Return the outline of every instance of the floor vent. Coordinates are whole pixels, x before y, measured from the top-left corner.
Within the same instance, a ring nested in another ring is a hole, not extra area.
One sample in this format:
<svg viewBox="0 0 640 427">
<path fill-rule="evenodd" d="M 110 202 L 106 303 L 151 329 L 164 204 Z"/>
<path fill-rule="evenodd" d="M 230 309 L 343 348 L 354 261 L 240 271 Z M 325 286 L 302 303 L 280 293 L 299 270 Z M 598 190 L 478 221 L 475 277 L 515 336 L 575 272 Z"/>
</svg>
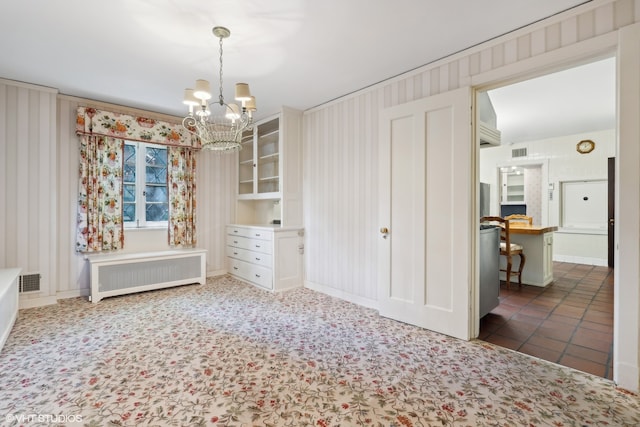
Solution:
<svg viewBox="0 0 640 427">
<path fill-rule="evenodd" d="M 41 277 L 39 273 L 30 273 L 32 274 L 27 274 L 19 276 L 19 293 L 37 292 L 41 291 L 40 290 L 40 279 Z"/>
<path fill-rule="evenodd" d="M 512 149 L 512 158 L 525 157 L 527 156 L 527 148 L 526 147 L 522 148 Z"/>
</svg>

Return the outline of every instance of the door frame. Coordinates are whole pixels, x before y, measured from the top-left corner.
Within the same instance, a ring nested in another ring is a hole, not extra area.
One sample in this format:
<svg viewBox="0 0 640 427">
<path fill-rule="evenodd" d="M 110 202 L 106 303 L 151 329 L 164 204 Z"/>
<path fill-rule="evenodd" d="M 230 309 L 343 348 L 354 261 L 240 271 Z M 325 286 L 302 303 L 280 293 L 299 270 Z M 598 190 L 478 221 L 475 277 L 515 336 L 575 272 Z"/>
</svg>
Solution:
<svg viewBox="0 0 640 427">
<path fill-rule="evenodd" d="M 640 140 L 640 126 L 637 122 L 640 106 L 637 100 L 640 95 L 640 79 L 637 75 L 637 69 L 631 65 L 640 62 L 640 23 L 635 23 L 616 31 L 527 59 L 470 77 L 470 84 L 473 90 L 472 100 L 477 123 L 476 93 L 540 76 L 612 56 L 616 57 L 617 118 L 616 133 L 616 222 L 615 238 L 616 244 L 614 282 L 614 380 L 620 387 L 635 391 L 640 390 L 640 371 L 638 362 L 640 354 L 640 341 L 636 330 L 640 323 L 640 291 L 636 289 L 640 279 L 640 274 L 636 267 L 640 254 L 637 242 L 640 237 L 640 228 L 637 223 L 640 194 L 636 188 L 640 178 L 640 149 L 634 141 Z M 479 253 L 477 239 L 473 247 L 476 268 L 471 291 L 475 301 L 471 318 L 473 330 L 477 336 L 479 332 L 478 304 L 479 272 L 477 266 Z M 474 126 L 475 156 L 475 172 L 472 183 L 475 193 L 475 230 L 479 229 L 479 137 Z M 625 197 L 628 214 L 622 215 L 620 192 L 626 190 Z M 623 317 L 628 320 L 624 325 L 621 321 Z M 625 226 L 625 234 L 619 232 Z M 624 154 L 625 160 L 620 159 Z"/>
</svg>

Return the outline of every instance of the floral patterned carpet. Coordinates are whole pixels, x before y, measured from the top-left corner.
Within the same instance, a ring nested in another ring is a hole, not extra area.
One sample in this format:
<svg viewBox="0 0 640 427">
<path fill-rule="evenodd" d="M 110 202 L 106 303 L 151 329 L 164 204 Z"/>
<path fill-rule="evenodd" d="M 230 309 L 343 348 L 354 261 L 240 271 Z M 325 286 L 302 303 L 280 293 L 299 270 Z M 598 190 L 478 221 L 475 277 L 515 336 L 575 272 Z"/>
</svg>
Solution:
<svg viewBox="0 0 640 427">
<path fill-rule="evenodd" d="M 275 296 L 225 276 L 208 279 L 209 283 L 106 299 L 94 305 L 82 298 L 62 300 L 56 305 L 20 311 L 20 316 L 0 356 L 0 425 L 36 425 L 269 426 L 572 426 L 594 425 L 635 426 L 640 424 L 640 397 L 616 388 L 610 381 L 478 341 L 465 342 L 378 316 L 377 312 L 303 288 Z"/>
</svg>

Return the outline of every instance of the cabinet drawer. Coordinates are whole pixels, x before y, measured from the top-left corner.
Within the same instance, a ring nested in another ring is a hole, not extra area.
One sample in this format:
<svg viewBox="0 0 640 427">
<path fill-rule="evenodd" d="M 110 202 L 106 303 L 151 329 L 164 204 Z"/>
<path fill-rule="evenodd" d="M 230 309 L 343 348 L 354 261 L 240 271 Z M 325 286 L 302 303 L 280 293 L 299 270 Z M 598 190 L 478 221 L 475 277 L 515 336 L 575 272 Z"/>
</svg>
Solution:
<svg viewBox="0 0 640 427">
<path fill-rule="evenodd" d="M 252 264 L 233 258 L 228 258 L 230 273 L 243 279 L 251 282 L 257 285 L 270 290 L 272 289 L 272 274 L 271 270 L 262 266 Z"/>
<path fill-rule="evenodd" d="M 227 233 L 228 235 L 244 237 L 271 241 L 273 238 L 273 232 L 268 230 L 257 229 L 241 227 L 229 226 L 227 228 Z"/>
<path fill-rule="evenodd" d="M 252 251 L 255 251 L 267 254 L 272 254 L 272 242 L 259 239 L 228 235 L 226 240 L 227 246 L 229 246 Z"/>
<path fill-rule="evenodd" d="M 271 268 L 272 264 L 272 256 L 269 254 L 258 252 L 251 251 L 249 250 L 231 246 L 226 246 L 226 253 L 228 257 L 234 258 L 250 263 L 265 266 L 263 267 Z"/>
</svg>

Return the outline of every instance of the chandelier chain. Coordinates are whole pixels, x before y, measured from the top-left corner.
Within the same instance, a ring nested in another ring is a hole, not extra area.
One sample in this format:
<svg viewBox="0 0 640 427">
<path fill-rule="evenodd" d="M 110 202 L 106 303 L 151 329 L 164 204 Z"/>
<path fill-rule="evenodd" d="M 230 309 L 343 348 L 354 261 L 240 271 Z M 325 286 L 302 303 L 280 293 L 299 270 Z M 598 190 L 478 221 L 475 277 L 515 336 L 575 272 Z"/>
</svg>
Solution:
<svg viewBox="0 0 640 427">
<path fill-rule="evenodd" d="M 220 55 L 219 60 L 220 64 L 219 75 L 219 101 L 220 105 L 224 105 L 223 90 L 223 37 L 219 37 L 219 53 Z"/>
</svg>

